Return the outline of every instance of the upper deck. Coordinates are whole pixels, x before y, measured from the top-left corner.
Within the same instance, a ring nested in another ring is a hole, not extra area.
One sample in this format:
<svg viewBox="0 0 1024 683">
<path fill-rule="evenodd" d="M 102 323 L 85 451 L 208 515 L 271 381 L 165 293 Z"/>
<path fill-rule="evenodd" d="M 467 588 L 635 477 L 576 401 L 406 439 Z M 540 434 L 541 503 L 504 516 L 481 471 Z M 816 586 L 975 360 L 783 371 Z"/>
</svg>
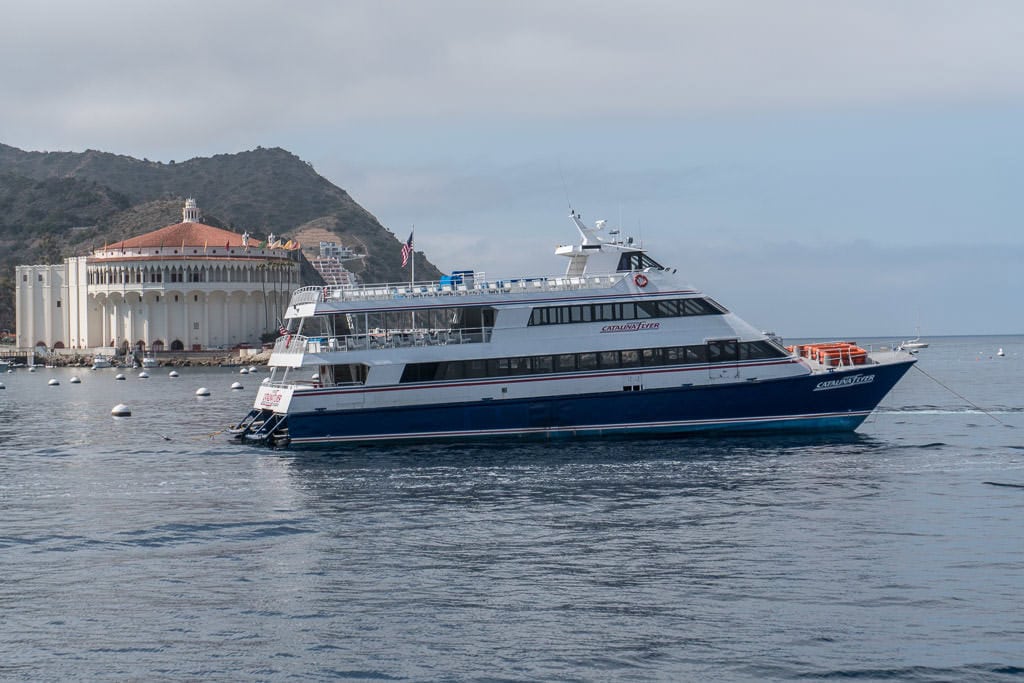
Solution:
<svg viewBox="0 0 1024 683">
<path fill-rule="evenodd" d="M 488 281 L 483 272 L 476 272 L 457 281 L 433 281 L 406 283 L 388 283 L 351 286 L 302 287 L 293 293 L 291 304 L 295 306 L 303 304 L 324 302 L 339 303 L 358 303 L 390 301 L 410 298 L 424 300 L 439 299 L 446 297 L 496 296 L 506 294 L 569 292 L 585 290 L 599 290 L 612 288 L 631 277 L 632 273 L 618 273 L 564 277 L 528 277 Z"/>
</svg>

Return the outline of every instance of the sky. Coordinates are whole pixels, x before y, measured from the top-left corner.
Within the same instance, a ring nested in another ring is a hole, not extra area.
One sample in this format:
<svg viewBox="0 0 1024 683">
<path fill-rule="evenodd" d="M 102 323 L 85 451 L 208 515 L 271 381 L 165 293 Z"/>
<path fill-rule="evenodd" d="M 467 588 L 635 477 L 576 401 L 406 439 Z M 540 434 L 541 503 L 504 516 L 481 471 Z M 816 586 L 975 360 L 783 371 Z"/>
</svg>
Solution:
<svg viewBox="0 0 1024 683">
<path fill-rule="evenodd" d="M 790 338 L 1024 333 L 1024 192 L 1024 3 L 1014 1 L 874 0 L 823 2 L 816 0 L 518 1 L 514 3 L 442 0 L 179 1 L 168 3 L 0 0 L 0 142 L 31 151 L 104 151 L 165 162 L 266 147 L 285 147 L 339 186 L 403 240 L 414 229 L 416 247 L 443 270 L 477 269 L 493 276 L 560 274 L 566 265 L 552 250 L 577 238 L 568 216 L 570 205 L 589 222 L 601 218 L 642 242 L 652 256 L 756 326 Z"/>
</svg>

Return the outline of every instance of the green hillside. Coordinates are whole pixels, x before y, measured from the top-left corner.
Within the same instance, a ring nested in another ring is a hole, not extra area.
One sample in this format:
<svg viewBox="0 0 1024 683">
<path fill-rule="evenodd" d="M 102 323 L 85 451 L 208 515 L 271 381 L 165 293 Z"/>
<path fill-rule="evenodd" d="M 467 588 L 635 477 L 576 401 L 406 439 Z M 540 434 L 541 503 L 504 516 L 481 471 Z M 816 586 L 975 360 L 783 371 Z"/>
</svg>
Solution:
<svg viewBox="0 0 1024 683">
<path fill-rule="evenodd" d="M 206 223 L 263 238 L 271 232 L 287 238 L 305 225 L 326 225 L 343 244 L 357 243 L 366 256 L 358 269 L 365 282 L 405 280 L 408 270 L 401 268 L 399 240 L 345 192 L 316 173 L 312 166 L 280 147 L 164 163 L 90 150 L 85 152 L 27 152 L 0 143 L 0 330 L 14 327 L 14 267 L 19 264 L 57 263 L 65 256 L 83 254 L 90 249 L 179 222 L 185 197 L 196 197 Z M 416 277 L 435 278 L 441 273 L 419 253 L 416 257 Z M 318 275 L 304 263 L 303 274 L 309 284 L 317 284 Z"/>
</svg>

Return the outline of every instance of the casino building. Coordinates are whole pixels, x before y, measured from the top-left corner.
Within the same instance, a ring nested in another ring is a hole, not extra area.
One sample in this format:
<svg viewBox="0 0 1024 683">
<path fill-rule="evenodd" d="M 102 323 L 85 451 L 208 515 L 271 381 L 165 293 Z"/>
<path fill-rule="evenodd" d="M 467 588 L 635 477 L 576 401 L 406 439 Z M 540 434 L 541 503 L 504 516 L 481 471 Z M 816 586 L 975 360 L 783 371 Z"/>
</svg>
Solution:
<svg viewBox="0 0 1024 683">
<path fill-rule="evenodd" d="M 299 244 L 282 243 L 271 234 L 264 243 L 249 236 L 203 224 L 194 198 L 185 202 L 182 222 L 99 249 L 89 255 L 66 258 L 62 265 L 28 265 L 16 267 L 17 346 L 22 347 L 44 346 L 48 348 L 140 350 L 150 351 L 219 349 L 248 344 L 258 348 L 261 335 L 277 329 L 278 320 L 300 281 Z"/>
</svg>

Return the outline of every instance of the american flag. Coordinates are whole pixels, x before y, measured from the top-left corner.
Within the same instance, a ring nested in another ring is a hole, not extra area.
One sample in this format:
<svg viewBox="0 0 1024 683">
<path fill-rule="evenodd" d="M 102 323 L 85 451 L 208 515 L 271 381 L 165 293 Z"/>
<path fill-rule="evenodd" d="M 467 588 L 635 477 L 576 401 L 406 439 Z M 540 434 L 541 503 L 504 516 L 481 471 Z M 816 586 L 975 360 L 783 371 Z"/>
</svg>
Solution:
<svg viewBox="0 0 1024 683">
<path fill-rule="evenodd" d="M 402 246 L 401 252 L 402 260 L 402 267 L 406 267 L 413 252 L 413 232 L 411 232 L 409 238 Z"/>
<path fill-rule="evenodd" d="M 289 332 L 288 328 L 282 324 L 279 324 L 279 335 L 282 336 L 286 336 L 290 333 Z"/>
</svg>

